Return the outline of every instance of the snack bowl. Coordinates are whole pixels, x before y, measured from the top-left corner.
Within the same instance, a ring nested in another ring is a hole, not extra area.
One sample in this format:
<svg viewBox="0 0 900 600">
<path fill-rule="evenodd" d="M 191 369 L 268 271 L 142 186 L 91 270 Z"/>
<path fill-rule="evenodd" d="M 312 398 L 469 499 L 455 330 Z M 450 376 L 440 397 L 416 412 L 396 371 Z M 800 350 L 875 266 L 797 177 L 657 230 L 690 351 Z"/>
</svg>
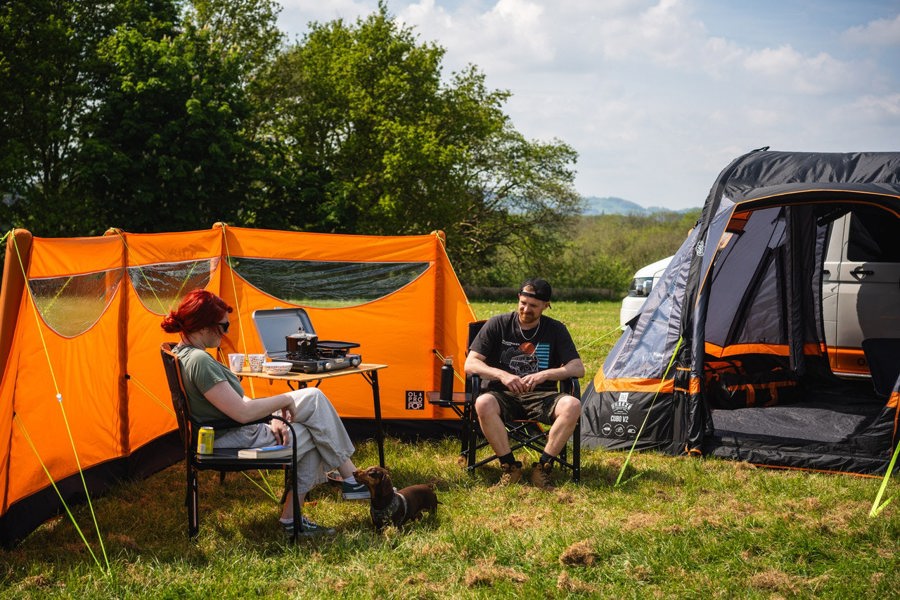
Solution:
<svg viewBox="0 0 900 600">
<path fill-rule="evenodd" d="M 266 374 L 273 375 L 285 375 L 289 373 L 293 364 L 289 362 L 265 362 L 263 365 L 263 369 Z"/>
</svg>

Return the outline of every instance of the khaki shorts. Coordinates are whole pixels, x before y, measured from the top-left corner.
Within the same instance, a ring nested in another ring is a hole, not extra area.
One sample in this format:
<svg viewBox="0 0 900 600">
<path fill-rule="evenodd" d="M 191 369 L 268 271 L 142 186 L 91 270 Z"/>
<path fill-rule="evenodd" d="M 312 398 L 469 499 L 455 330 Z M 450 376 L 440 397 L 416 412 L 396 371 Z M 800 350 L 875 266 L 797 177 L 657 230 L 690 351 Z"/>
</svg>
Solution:
<svg viewBox="0 0 900 600">
<path fill-rule="evenodd" d="M 503 391 L 489 390 L 485 392 L 491 395 L 498 401 L 504 421 L 519 420 L 535 420 L 549 425 L 553 423 L 553 413 L 559 399 L 566 395 L 557 391 L 536 391 L 523 393 L 518 395 Z"/>
</svg>

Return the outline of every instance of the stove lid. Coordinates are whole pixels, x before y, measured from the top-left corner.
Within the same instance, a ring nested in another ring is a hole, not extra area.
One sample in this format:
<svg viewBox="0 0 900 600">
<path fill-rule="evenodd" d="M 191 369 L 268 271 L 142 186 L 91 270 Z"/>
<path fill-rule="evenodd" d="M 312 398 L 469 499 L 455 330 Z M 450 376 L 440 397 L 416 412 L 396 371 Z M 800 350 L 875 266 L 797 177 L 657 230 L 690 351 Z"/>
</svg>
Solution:
<svg viewBox="0 0 900 600">
<path fill-rule="evenodd" d="M 316 334 L 308 315 L 303 308 L 283 308 L 276 309 L 257 310 L 253 312 L 252 318 L 259 337 L 267 354 L 271 356 L 276 353 L 284 353 L 286 349 L 286 336 L 301 331 L 307 333 Z"/>
</svg>

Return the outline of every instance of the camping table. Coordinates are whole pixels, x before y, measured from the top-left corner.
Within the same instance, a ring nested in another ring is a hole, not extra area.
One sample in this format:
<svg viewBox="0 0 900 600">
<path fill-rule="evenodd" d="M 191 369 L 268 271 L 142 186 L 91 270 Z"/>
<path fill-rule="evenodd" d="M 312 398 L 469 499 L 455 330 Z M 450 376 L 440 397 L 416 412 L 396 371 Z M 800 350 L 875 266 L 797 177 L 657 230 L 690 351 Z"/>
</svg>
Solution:
<svg viewBox="0 0 900 600">
<path fill-rule="evenodd" d="M 307 387 L 311 382 L 315 388 L 324 380 L 356 374 L 361 376 L 372 386 L 374 413 L 376 424 L 376 440 L 378 445 L 379 465 L 385 467 L 384 452 L 384 433 L 382 425 L 380 398 L 377 371 L 387 367 L 387 365 L 362 363 L 358 366 L 329 372 L 311 373 L 290 372 L 284 375 L 271 375 L 264 372 L 252 372 L 244 370 L 237 374 L 240 378 L 247 377 L 284 382 L 293 390 Z"/>
</svg>

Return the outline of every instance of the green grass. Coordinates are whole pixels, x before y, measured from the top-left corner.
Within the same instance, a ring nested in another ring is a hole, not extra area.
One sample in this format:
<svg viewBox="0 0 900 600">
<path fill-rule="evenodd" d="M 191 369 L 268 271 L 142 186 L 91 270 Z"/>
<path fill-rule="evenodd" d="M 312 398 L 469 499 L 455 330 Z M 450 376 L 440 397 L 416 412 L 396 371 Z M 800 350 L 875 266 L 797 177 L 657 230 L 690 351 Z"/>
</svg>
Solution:
<svg viewBox="0 0 900 600">
<path fill-rule="evenodd" d="M 896 499 L 874 520 L 867 515 L 880 481 L 876 479 L 757 469 L 742 463 L 641 454 L 632 456 L 626 485 L 613 485 L 625 459 L 625 454 L 590 449 L 583 455 L 583 480 L 579 485 L 564 480 L 556 492 L 546 493 L 525 485 L 499 490 L 490 486 L 500 475 L 494 466 L 469 477 L 456 466 L 456 440 L 404 443 L 388 439 L 385 455 L 397 486 L 434 481 L 441 504 L 436 518 L 379 534 L 372 531 L 366 503 L 340 501 L 337 487 L 323 486 L 313 491 L 307 514 L 339 531 L 333 539 L 302 541 L 296 548 L 284 540 L 276 523 L 278 506 L 247 478 L 232 473 L 221 486 L 213 473 L 201 473 L 201 532 L 194 542 L 186 538 L 183 465 L 177 464 L 144 481 L 124 484 L 94 503 L 111 569 L 97 568 L 69 521 L 60 518 L 41 527 L 13 551 L 0 551 L 0 597 L 293 598 L 557 598 L 572 597 L 627 598 L 897 598 L 900 594 L 900 502 Z M 618 303 L 559 304 L 549 314 L 569 323 L 591 375 L 616 337 L 590 344 L 616 326 Z M 376 444 L 363 441 L 354 459 L 361 467 L 376 463 Z M 511 309 L 509 305 L 476 303 L 479 318 Z M 90 512 L 82 505 L 74 510 L 82 529 L 90 530 Z M 900 495 L 900 481 L 894 479 L 887 494 Z M 101 552 L 94 533 L 87 532 L 93 551 Z M 267 479 L 276 487 L 280 477 L 272 472 Z"/>
</svg>

